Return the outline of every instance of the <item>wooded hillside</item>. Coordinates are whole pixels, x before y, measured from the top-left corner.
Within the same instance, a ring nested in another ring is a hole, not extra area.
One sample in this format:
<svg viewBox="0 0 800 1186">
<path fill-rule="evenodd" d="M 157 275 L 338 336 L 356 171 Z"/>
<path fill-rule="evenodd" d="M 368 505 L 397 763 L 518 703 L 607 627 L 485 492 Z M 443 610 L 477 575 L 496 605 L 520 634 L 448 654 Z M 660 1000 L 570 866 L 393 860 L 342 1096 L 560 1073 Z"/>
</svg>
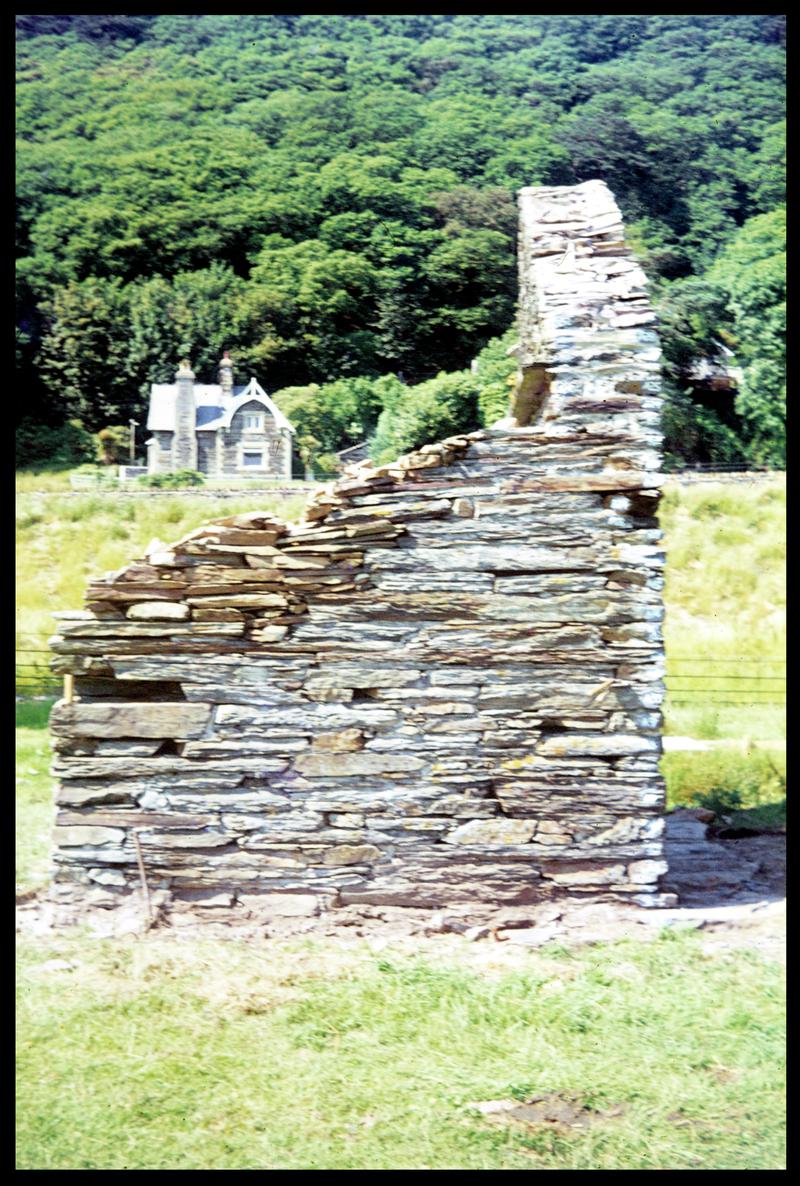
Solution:
<svg viewBox="0 0 800 1186">
<path fill-rule="evenodd" d="M 25 392 L 24 459 L 35 458 L 40 425 L 59 426 L 76 417 L 90 430 L 144 416 L 149 384 L 170 379 L 178 359 L 188 354 L 201 381 L 211 381 L 223 348 L 231 351 L 239 374 L 255 373 L 295 420 L 309 458 L 346 446 L 379 428 L 376 453 L 411 447 L 434 433 L 473 427 L 497 415 L 509 366 L 497 340 L 513 324 L 516 294 L 516 190 L 522 186 L 605 179 L 623 211 L 631 244 L 648 270 L 661 316 L 669 392 L 667 446 L 682 457 L 779 463 L 783 460 L 784 18 L 775 15 L 643 16 L 402 15 L 28 16 L 18 17 L 18 381 Z M 693 363 L 720 351 L 721 343 L 744 371 L 734 406 L 688 393 Z M 476 376 L 468 363 L 489 342 Z"/>
</svg>

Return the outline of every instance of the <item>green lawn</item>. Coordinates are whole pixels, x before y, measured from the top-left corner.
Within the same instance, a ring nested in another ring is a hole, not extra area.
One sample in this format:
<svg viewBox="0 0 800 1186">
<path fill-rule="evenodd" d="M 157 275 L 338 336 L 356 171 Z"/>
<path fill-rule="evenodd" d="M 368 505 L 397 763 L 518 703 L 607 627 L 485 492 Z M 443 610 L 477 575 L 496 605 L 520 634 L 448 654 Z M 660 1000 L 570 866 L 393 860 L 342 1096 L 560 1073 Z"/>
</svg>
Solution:
<svg viewBox="0 0 800 1186">
<path fill-rule="evenodd" d="M 749 954 L 704 955 L 699 934 L 669 933 L 649 944 L 622 941 L 573 952 L 552 946 L 538 953 L 444 937 L 415 957 L 392 947 L 376 954 L 367 943 L 184 941 L 173 935 L 110 941 L 59 938 L 21 942 L 19 985 L 19 1168 L 126 1169 L 415 1169 L 763 1169 L 783 1167 L 782 973 L 779 967 Z M 572 1097 L 590 1109 L 591 1127 L 566 1131 L 493 1125 L 467 1106 L 472 1102 L 550 1094 Z"/>
</svg>

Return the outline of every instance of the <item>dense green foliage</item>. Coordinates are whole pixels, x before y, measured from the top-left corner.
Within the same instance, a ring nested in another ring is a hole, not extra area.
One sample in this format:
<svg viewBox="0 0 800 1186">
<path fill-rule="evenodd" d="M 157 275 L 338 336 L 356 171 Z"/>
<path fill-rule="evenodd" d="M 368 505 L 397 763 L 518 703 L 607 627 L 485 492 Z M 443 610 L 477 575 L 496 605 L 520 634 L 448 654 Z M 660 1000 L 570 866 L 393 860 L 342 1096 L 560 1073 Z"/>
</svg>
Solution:
<svg viewBox="0 0 800 1186">
<path fill-rule="evenodd" d="M 95 459 L 96 443 L 92 434 L 86 431 L 80 420 L 72 419 L 56 427 L 41 425 L 28 418 L 20 421 L 17 426 L 16 437 L 16 460 L 19 467 L 33 466 L 42 458 L 47 458 L 52 467 L 70 467 Z"/>
<path fill-rule="evenodd" d="M 568 184 L 600 176 L 614 192 L 663 308 L 669 386 L 668 445 L 676 455 L 780 462 L 783 447 L 782 262 L 784 21 L 777 15 L 628 16 L 386 15 L 24 16 L 18 17 L 18 367 L 30 421 L 54 427 L 79 417 L 89 431 L 143 416 L 149 383 L 169 380 L 179 357 L 190 356 L 200 381 L 211 381 L 223 347 L 231 350 L 239 374 L 257 373 L 270 390 L 306 391 L 285 399 L 308 405 L 315 385 L 398 374 L 409 384 L 400 395 L 388 379 L 382 403 L 340 388 L 346 409 L 301 432 L 306 463 L 345 446 L 381 421 L 376 453 L 494 414 L 505 402 L 502 386 L 489 394 L 461 373 L 475 355 L 512 325 L 516 288 L 514 191 L 525 184 Z M 691 364 L 723 341 L 745 371 L 735 408 L 727 411 L 689 393 Z M 440 415 L 430 415 L 430 380 L 449 392 Z"/>
</svg>

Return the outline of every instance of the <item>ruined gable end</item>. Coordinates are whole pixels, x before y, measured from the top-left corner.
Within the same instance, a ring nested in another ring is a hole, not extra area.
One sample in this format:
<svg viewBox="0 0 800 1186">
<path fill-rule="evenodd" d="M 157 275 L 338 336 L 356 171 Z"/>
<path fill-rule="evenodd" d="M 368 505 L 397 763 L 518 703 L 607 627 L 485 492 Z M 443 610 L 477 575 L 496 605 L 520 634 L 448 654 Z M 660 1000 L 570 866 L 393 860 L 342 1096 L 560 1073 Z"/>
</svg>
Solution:
<svg viewBox="0 0 800 1186">
<path fill-rule="evenodd" d="M 257 511 L 215 521 L 89 585 L 85 613 L 63 615 L 53 644 L 56 670 L 74 676 L 74 699 L 52 711 L 58 796 L 55 857 L 58 881 L 120 893 L 139 884 L 138 847 L 148 882 L 180 898 L 225 900 L 231 910 L 311 913 L 357 903 L 436 907 L 459 903 L 533 903 L 570 896 L 657 905 L 663 863 L 663 783 L 659 770 L 662 681 L 662 538 L 656 517 L 661 469 L 659 350 L 643 274 L 625 246 L 619 210 L 605 184 L 592 181 L 578 186 L 521 190 L 519 370 L 510 416 L 491 428 L 437 442 L 384 466 L 360 463 L 314 497 L 301 524 L 291 527 Z"/>
</svg>

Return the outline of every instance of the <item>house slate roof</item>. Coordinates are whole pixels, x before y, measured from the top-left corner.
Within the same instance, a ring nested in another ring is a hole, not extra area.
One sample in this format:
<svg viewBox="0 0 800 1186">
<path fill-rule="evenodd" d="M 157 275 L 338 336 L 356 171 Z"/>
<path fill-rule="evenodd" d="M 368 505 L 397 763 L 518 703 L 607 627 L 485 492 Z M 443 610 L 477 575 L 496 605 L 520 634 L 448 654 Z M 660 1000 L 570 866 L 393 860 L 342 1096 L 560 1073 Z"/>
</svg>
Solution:
<svg viewBox="0 0 800 1186">
<path fill-rule="evenodd" d="M 248 384 L 233 386 L 233 398 L 226 399 L 220 384 L 193 384 L 196 414 L 196 429 L 205 431 L 229 427 L 233 416 L 240 406 L 252 400 L 260 401 L 272 415 L 279 427 L 287 429 L 294 434 L 295 429 L 260 386 L 255 378 L 251 378 Z M 175 407 L 177 396 L 177 384 L 152 384 L 149 409 L 146 427 L 148 431 L 175 431 Z"/>
</svg>

